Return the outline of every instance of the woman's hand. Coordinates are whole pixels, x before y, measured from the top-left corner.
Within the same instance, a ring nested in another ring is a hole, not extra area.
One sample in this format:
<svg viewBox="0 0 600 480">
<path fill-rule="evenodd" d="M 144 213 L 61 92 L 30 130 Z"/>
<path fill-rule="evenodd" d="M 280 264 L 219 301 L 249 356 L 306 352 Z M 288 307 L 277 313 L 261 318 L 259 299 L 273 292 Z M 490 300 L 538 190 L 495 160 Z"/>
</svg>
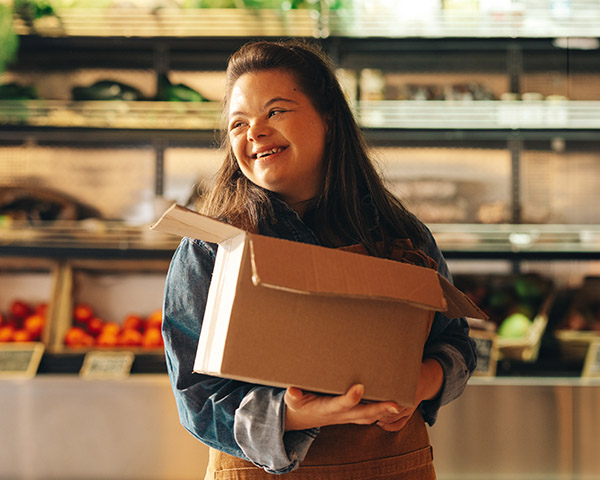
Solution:
<svg viewBox="0 0 600 480">
<path fill-rule="evenodd" d="M 387 431 L 399 431 L 404 427 L 416 409 L 423 400 L 428 400 L 433 398 L 437 395 L 443 384 L 443 371 L 439 362 L 433 359 L 425 359 L 422 363 L 413 406 L 409 407 L 400 407 L 399 412 L 396 416 L 390 416 L 383 418 L 377 422 L 378 426 Z"/>
<path fill-rule="evenodd" d="M 391 418 L 400 412 L 400 407 L 394 402 L 360 403 L 364 392 L 364 386 L 356 383 L 345 394 L 338 396 L 330 396 L 306 392 L 294 387 L 287 388 L 284 399 L 286 404 L 285 430 L 299 430 L 329 425 L 350 423 L 366 425 L 374 423 L 386 418 Z"/>
<path fill-rule="evenodd" d="M 330 425 L 350 423 L 366 425 L 375 423 L 386 431 L 397 431 L 404 427 L 421 401 L 432 398 L 437 394 L 442 385 L 443 379 L 443 373 L 440 364 L 432 359 L 426 359 L 422 364 L 414 406 L 408 407 L 401 407 L 397 403 L 389 401 L 384 402 L 361 403 L 365 388 L 361 385 L 353 385 L 345 394 L 338 396 L 329 396 L 306 392 L 294 387 L 287 388 L 284 399 L 286 405 L 285 430 L 299 430 Z"/>
</svg>

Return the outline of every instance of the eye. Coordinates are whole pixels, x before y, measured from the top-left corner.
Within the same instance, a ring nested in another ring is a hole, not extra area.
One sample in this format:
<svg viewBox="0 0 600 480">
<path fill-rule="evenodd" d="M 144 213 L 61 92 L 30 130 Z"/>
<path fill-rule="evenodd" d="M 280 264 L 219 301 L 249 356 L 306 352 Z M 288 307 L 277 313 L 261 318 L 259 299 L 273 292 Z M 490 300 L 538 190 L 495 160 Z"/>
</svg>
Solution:
<svg viewBox="0 0 600 480">
<path fill-rule="evenodd" d="M 287 110 L 277 108 L 269 111 L 268 116 L 269 118 L 275 115 L 277 115 L 285 112 Z"/>
<path fill-rule="evenodd" d="M 244 122 L 240 120 L 235 120 L 230 123 L 229 130 L 232 131 L 237 129 L 243 126 L 244 124 Z"/>
</svg>

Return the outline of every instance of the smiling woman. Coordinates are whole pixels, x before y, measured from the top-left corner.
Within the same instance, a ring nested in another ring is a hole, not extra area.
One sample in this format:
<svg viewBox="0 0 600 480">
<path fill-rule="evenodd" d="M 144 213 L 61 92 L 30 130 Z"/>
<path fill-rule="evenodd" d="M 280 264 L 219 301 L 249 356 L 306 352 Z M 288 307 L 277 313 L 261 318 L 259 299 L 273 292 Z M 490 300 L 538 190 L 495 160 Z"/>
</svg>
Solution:
<svg viewBox="0 0 600 480">
<path fill-rule="evenodd" d="M 323 163 L 327 126 L 324 116 L 317 111 L 307 96 L 303 93 L 290 73 L 280 70 L 269 70 L 241 75 L 231 92 L 229 108 L 229 140 L 240 168 L 244 175 L 255 184 L 278 195 L 300 214 L 304 213 L 310 201 L 314 201 L 321 190 L 324 176 Z"/>
<path fill-rule="evenodd" d="M 227 70 L 224 109 L 227 124 L 223 146 L 225 157 L 212 188 L 202 203 L 202 212 L 263 235 L 373 255 L 433 268 L 450 280 L 448 268 L 429 230 L 387 190 L 372 163 L 365 142 L 338 81 L 331 60 L 315 45 L 295 40 L 276 42 L 263 41 L 247 44 L 231 56 Z M 448 318 L 436 312 L 423 354 L 414 405 L 402 407 L 393 401 L 362 402 L 363 385 L 348 385 L 347 393 L 337 396 L 316 394 L 293 387 L 281 389 L 192 373 L 194 361 L 215 260 L 216 245 L 185 237 L 174 254 L 165 286 L 163 332 L 168 369 L 182 424 L 191 434 L 211 447 L 210 463 L 206 478 L 257 479 L 292 472 L 292 478 L 343 480 L 355 478 L 385 480 L 390 479 L 427 480 L 436 478 L 425 422 L 434 424 L 440 407 L 460 396 L 475 366 L 475 350 L 464 318 Z M 403 371 L 389 371 L 390 381 L 402 382 Z"/>
</svg>

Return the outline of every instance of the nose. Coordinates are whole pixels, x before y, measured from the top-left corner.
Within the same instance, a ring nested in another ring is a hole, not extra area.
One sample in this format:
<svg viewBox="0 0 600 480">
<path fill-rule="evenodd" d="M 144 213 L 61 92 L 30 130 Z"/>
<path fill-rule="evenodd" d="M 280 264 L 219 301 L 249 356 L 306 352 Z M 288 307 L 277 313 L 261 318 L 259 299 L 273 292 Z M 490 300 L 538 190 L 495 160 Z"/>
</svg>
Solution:
<svg viewBox="0 0 600 480">
<path fill-rule="evenodd" d="M 270 130 L 268 126 L 263 122 L 259 121 L 255 121 L 250 124 L 247 130 L 247 141 L 255 141 L 262 137 L 268 136 Z"/>
</svg>

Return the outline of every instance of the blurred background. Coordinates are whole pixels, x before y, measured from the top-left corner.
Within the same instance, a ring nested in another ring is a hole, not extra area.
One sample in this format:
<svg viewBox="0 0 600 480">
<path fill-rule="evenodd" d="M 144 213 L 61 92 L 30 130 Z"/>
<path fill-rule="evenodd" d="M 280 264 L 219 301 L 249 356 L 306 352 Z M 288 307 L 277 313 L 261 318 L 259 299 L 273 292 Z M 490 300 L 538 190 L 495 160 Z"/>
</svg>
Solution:
<svg viewBox="0 0 600 480">
<path fill-rule="evenodd" d="M 180 427 L 166 372 L 160 329 L 163 280 L 178 239 L 148 229 L 172 202 L 198 207 L 222 159 L 219 130 L 225 66 L 229 55 L 244 42 L 260 38 L 304 37 L 319 43 L 333 58 L 340 79 L 388 187 L 431 228 L 448 261 L 456 284 L 490 315 L 489 322 L 470 321 L 481 361 L 463 397 L 443 409 L 431 432 L 439 479 L 600 479 L 600 208 L 600 0 L 589 0 L 94 0 L 0 0 L 0 397 L 0 478 L 48 479 L 53 478 L 202 479 L 208 450 Z"/>
</svg>

